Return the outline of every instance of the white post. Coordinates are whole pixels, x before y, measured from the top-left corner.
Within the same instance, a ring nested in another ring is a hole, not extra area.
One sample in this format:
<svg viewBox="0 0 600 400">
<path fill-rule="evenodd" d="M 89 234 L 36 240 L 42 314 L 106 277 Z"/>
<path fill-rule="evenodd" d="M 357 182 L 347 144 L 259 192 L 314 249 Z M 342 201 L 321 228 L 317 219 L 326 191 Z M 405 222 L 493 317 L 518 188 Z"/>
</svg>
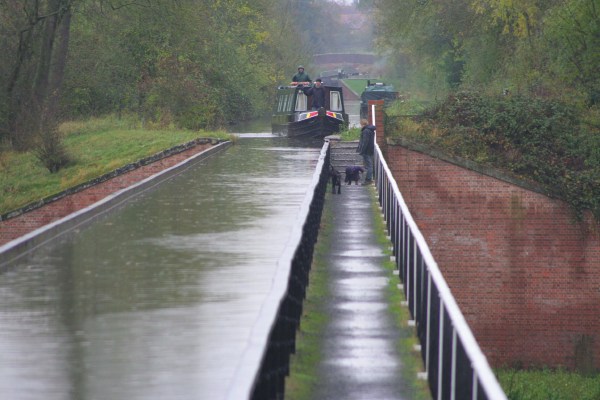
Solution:
<svg viewBox="0 0 600 400">
<path fill-rule="evenodd" d="M 444 322 L 444 304 L 442 298 L 440 298 L 440 312 L 439 319 L 438 355 L 438 385 L 437 390 L 438 396 L 438 400 L 442 400 L 442 392 L 443 390 L 442 385 L 443 369 L 442 371 L 443 365 L 443 342 L 444 336 L 443 338 Z"/>
<path fill-rule="evenodd" d="M 375 121 L 376 123 L 376 116 L 375 112 L 376 108 L 375 104 L 372 104 L 371 107 L 371 115 L 372 119 L 371 124 L 374 126 L 376 126 Z M 375 143 L 377 143 L 376 136 L 376 128 L 375 131 Z"/>
</svg>

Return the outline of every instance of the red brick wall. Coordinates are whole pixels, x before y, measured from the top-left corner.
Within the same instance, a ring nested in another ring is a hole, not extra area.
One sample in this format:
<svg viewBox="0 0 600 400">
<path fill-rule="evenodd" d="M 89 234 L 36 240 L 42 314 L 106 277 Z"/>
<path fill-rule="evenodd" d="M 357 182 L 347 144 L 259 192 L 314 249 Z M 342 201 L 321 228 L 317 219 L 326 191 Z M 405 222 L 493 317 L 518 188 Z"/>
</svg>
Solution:
<svg viewBox="0 0 600 400">
<path fill-rule="evenodd" d="M 481 347 L 493 366 L 554 367 L 561 366 L 583 370 L 600 369 L 600 244 L 598 232 L 599 225 L 590 218 L 583 222 L 576 222 L 568 205 L 535 192 L 399 146 L 387 146 L 386 159 L 411 211 Z"/>
</svg>

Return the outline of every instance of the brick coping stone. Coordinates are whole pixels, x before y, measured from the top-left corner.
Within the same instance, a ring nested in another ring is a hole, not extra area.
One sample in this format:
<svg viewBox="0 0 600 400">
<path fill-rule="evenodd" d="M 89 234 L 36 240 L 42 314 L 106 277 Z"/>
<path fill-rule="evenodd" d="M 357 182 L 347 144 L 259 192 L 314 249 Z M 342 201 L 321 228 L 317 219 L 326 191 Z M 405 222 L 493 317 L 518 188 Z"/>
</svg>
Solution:
<svg viewBox="0 0 600 400">
<path fill-rule="evenodd" d="M 219 139 L 199 138 L 181 145 L 176 146 L 122 167 L 96 178 L 51 196 L 45 198 L 0 216 L 0 246 L 86 207 L 118 191 L 128 187 L 163 170 L 171 167 L 194 155 L 223 141 Z"/>
</svg>

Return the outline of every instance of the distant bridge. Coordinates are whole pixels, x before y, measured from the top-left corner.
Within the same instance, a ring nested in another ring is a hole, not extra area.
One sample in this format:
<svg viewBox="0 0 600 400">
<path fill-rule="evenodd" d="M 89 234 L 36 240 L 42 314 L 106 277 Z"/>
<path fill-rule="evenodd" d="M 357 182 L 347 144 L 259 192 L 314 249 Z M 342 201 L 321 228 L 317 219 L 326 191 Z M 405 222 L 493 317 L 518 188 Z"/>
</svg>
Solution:
<svg viewBox="0 0 600 400">
<path fill-rule="evenodd" d="M 318 65 L 329 64 L 374 64 L 381 58 L 375 54 L 363 53 L 325 53 L 323 54 L 317 54 L 313 55 L 313 62 Z"/>
</svg>

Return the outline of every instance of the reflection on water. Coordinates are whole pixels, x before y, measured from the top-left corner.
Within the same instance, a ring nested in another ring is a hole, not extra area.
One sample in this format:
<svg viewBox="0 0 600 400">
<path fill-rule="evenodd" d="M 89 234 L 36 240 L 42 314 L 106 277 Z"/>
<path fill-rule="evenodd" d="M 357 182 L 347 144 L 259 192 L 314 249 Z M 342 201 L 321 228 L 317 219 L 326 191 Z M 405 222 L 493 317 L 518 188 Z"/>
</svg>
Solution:
<svg viewBox="0 0 600 400">
<path fill-rule="evenodd" d="M 228 132 L 236 134 L 257 133 L 271 133 L 271 112 L 248 121 L 240 121 L 234 124 L 230 125 L 227 129 Z"/>
<path fill-rule="evenodd" d="M 223 397 L 260 306 L 269 290 L 276 263 L 284 248 L 313 175 L 322 142 L 312 147 L 282 138 L 258 139 L 241 139 L 232 147 L 203 161 L 200 165 L 136 198 L 120 209 L 102 217 L 84 229 L 65 236 L 58 243 L 41 249 L 0 274 L 0 399 L 31 400 L 76 399 L 218 399 Z"/>
</svg>

